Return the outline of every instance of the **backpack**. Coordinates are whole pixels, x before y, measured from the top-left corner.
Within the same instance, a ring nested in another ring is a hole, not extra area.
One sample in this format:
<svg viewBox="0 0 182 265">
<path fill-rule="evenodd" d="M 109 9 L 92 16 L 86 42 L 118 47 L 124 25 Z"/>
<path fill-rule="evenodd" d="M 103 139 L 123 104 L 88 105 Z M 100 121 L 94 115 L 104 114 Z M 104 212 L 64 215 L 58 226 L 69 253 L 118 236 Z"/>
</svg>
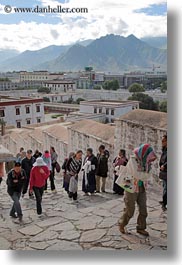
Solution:
<svg viewBox="0 0 182 265">
<path fill-rule="evenodd" d="M 110 156 L 110 154 L 108 150 L 107 150 L 105 150 L 105 155 L 108 160 Z"/>
</svg>

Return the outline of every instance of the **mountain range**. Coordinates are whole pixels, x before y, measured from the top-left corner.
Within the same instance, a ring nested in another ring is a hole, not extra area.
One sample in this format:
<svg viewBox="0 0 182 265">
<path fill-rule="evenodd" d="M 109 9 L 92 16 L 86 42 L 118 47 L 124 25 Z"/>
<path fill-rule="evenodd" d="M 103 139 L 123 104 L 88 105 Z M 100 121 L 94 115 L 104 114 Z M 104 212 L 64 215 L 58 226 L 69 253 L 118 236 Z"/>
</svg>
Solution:
<svg viewBox="0 0 182 265">
<path fill-rule="evenodd" d="M 0 71 L 14 71 L 25 70 L 29 71 L 36 70 L 63 71 L 74 71 L 83 70 L 85 66 L 92 66 L 97 70 L 117 72 L 128 69 L 150 68 L 154 64 L 162 68 L 166 68 L 167 60 L 167 50 L 165 49 L 157 48 L 160 46 L 165 47 L 165 37 L 161 37 L 161 39 L 153 38 L 138 39 L 133 34 L 126 37 L 110 34 L 95 40 L 87 40 L 82 42 L 78 42 L 72 45 L 60 46 L 52 45 L 42 49 L 34 51 L 27 51 L 17 54 L 15 50 L 15 56 L 11 56 L 9 53 L 9 59 L 4 56 L 5 60 L 0 59 Z M 3 51 L 0 51 L 0 57 Z M 8 54 L 7 49 L 5 53 Z"/>
</svg>

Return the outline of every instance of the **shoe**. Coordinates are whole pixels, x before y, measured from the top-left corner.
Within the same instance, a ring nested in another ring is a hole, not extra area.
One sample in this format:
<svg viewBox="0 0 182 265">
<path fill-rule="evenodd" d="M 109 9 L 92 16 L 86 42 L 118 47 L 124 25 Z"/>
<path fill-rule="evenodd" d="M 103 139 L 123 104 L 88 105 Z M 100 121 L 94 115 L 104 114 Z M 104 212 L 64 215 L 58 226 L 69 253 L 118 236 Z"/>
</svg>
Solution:
<svg viewBox="0 0 182 265">
<path fill-rule="evenodd" d="M 96 191 L 96 193 L 100 193 L 100 191 Z"/>
<path fill-rule="evenodd" d="M 23 223 L 23 216 L 20 216 L 18 217 L 19 223 Z"/>
<path fill-rule="evenodd" d="M 126 233 L 123 225 L 119 224 L 119 231 L 123 234 L 125 234 Z"/>
<path fill-rule="evenodd" d="M 10 218 L 11 217 L 15 219 L 18 218 L 16 214 L 10 214 Z"/>
<path fill-rule="evenodd" d="M 29 194 L 29 199 L 34 199 L 34 195 L 32 193 L 30 196 Z"/>
<path fill-rule="evenodd" d="M 24 198 L 25 194 L 21 194 L 23 195 L 20 197 Z"/>
<path fill-rule="evenodd" d="M 106 193 L 106 191 L 104 190 L 101 191 L 104 193 Z"/>
<path fill-rule="evenodd" d="M 46 190 L 44 190 L 44 193 L 48 193 L 48 191 Z"/>
<path fill-rule="evenodd" d="M 162 206 L 163 202 L 164 201 L 159 201 L 159 205 L 160 203 Z"/>
<path fill-rule="evenodd" d="M 149 236 L 149 233 L 145 230 L 143 230 L 137 229 L 137 233 L 138 233 L 145 236 Z"/>
<path fill-rule="evenodd" d="M 162 204 L 162 209 L 164 212 L 167 211 L 167 207 L 163 205 Z"/>
<path fill-rule="evenodd" d="M 53 192 L 51 193 L 57 193 L 57 190 L 55 189 L 51 191 Z"/>
</svg>

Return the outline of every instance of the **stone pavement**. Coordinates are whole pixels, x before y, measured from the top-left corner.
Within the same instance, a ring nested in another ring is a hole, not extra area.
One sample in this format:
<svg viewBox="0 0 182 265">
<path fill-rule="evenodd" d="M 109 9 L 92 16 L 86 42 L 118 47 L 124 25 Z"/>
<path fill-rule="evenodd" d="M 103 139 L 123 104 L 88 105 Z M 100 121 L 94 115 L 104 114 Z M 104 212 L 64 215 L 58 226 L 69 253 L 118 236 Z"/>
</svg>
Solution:
<svg viewBox="0 0 182 265">
<path fill-rule="evenodd" d="M 35 200 L 30 199 L 26 196 L 21 201 L 24 217 L 24 223 L 20 225 L 14 222 L 9 216 L 9 211 L 12 202 L 6 191 L 6 184 L 4 180 L 0 188 L 0 249 L 25 250 L 167 250 L 167 213 L 163 213 L 158 202 L 161 198 L 162 191 L 160 187 L 155 184 L 155 190 L 152 186 L 148 191 L 148 216 L 147 220 L 149 236 L 148 238 L 141 235 L 137 234 L 135 229 L 138 209 L 136 207 L 135 217 L 132 219 L 127 228 L 129 234 L 121 235 L 118 229 L 117 222 L 123 210 L 124 206 L 123 197 L 109 193 L 103 193 L 90 196 L 84 196 L 79 190 L 78 204 L 69 199 L 66 192 L 62 188 L 62 178 L 58 177 L 56 179 L 58 194 L 53 194 L 51 192 L 44 194 L 43 201 L 43 211 L 44 213 L 42 217 L 38 217 L 35 210 Z"/>
</svg>

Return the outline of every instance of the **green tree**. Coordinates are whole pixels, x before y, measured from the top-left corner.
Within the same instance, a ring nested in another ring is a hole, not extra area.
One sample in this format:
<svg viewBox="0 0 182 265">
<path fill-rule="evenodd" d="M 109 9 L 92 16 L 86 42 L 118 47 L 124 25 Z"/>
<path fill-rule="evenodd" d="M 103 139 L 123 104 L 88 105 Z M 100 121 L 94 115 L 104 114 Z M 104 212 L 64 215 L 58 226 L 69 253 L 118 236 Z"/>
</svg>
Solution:
<svg viewBox="0 0 182 265">
<path fill-rule="evenodd" d="M 78 104 L 80 104 L 80 101 L 84 101 L 84 99 L 82 98 L 78 98 L 75 103 Z"/>
<path fill-rule="evenodd" d="M 44 102 L 50 102 L 50 99 L 47 97 L 43 97 Z"/>
<path fill-rule="evenodd" d="M 39 88 L 38 88 L 37 92 L 40 93 L 48 93 L 46 94 L 50 93 L 50 89 L 47 87 L 41 87 Z"/>
<path fill-rule="evenodd" d="M 155 102 L 153 99 L 153 98 L 146 94 L 142 93 L 138 92 L 140 93 L 135 93 L 127 99 L 130 100 L 134 100 L 139 101 L 139 106 L 141 109 L 154 110 L 159 110 L 158 102 Z"/>
<path fill-rule="evenodd" d="M 118 80 L 111 80 L 109 81 L 105 81 L 103 85 L 103 89 L 108 90 L 115 90 L 119 89 L 119 84 Z"/>
<path fill-rule="evenodd" d="M 161 92 L 164 93 L 167 91 L 167 80 L 165 81 L 163 81 L 160 86 Z"/>
<path fill-rule="evenodd" d="M 159 106 L 159 110 L 162 112 L 166 112 L 167 114 L 167 101 L 164 101 L 160 102 Z"/>
<path fill-rule="evenodd" d="M 97 85 L 96 86 L 95 85 L 93 89 L 97 90 L 101 90 L 101 86 Z"/>
<path fill-rule="evenodd" d="M 131 92 L 135 92 L 133 93 L 138 92 L 144 92 L 145 91 L 144 87 L 140 84 L 136 83 L 134 83 L 130 85 L 128 89 L 130 93 Z"/>
</svg>

